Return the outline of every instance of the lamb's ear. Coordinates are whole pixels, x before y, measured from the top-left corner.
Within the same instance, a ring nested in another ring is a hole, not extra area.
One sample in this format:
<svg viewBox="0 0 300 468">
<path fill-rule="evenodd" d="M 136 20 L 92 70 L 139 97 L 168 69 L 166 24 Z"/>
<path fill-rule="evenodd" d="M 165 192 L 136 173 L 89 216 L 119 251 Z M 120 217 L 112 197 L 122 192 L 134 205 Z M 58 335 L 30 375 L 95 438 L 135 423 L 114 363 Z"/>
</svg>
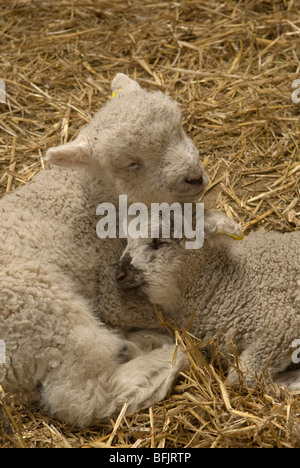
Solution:
<svg viewBox="0 0 300 468">
<path fill-rule="evenodd" d="M 122 90 L 122 93 L 126 91 L 132 91 L 136 90 L 137 91 L 141 89 L 140 85 L 135 81 L 130 78 L 125 74 L 121 73 L 118 73 L 113 80 L 111 84 L 111 88 L 113 92 L 118 92 L 116 91 Z"/>
<path fill-rule="evenodd" d="M 56 166 L 69 167 L 86 167 L 92 164 L 92 159 L 91 150 L 89 146 L 88 142 L 85 138 L 79 137 L 73 141 L 59 146 L 48 149 L 45 160 Z"/>
<path fill-rule="evenodd" d="M 244 236 L 241 226 L 236 222 L 231 219 L 224 213 L 205 210 L 204 215 L 204 232 L 205 240 L 217 234 L 222 235 L 226 235 L 231 237 L 236 240 L 243 240 Z"/>
</svg>

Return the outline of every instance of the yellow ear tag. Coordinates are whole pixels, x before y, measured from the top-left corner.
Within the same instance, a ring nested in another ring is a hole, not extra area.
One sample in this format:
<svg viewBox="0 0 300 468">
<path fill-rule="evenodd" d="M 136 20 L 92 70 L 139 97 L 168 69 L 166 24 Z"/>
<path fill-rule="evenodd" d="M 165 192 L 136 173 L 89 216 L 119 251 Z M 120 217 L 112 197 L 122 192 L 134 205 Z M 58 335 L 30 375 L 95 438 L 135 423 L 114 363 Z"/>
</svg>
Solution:
<svg viewBox="0 0 300 468">
<path fill-rule="evenodd" d="M 111 100 L 112 99 L 123 89 L 121 88 L 119 88 L 119 89 L 113 92 L 111 96 Z"/>
<path fill-rule="evenodd" d="M 224 232 L 221 231 L 217 233 L 221 235 L 226 235 L 232 238 L 237 241 L 240 241 L 244 239 L 244 234 L 240 235 L 242 236 L 238 236 L 228 233 L 229 232 Z"/>
</svg>

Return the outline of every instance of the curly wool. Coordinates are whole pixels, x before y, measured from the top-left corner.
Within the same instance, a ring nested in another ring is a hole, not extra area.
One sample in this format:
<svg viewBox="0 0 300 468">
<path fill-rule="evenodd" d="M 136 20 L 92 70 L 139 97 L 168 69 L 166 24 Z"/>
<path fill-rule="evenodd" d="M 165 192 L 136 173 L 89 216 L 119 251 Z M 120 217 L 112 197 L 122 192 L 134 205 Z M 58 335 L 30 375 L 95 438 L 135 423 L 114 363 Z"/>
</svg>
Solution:
<svg viewBox="0 0 300 468">
<path fill-rule="evenodd" d="M 277 376 L 291 364 L 292 347 L 294 340 L 299 340 L 300 334 L 299 280 L 300 276 L 300 233 L 270 233 L 263 231 L 253 232 L 241 242 L 236 242 L 226 236 L 217 235 L 206 241 L 201 250 L 186 250 L 183 242 L 172 242 L 155 251 L 144 241 L 130 240 L 124 254 L 131 257 L 131 269 L 136 269 L 144 274 L 144 284 L 141 288 L 153 303 L 161 306 L 166 314 L 174 319 L 181 327 L 188 324 L 193 310 L 195 315 L 190 331 L 203 340 L 225 336 L 220 343 L 226 348 L 226 339 L 230 337 L 237 347 L 243 368 L 249 373 L 249 383 L 253 382 L 253 376 L 258 375 L 267 367 L 273 377 Z M 228 383 L 234 383 L 238 375 L 232 370 L 228 378 Z M 148 317 L 140 317 L 139 324 L 148 323 Z"/>
<path fill-rule="evenodd" d="M 179 370 L 188 364 L 185 357 L 180 351 L 176 363 L 172 365 L 173 346 L 168 339 L 162 336 L 152 348 L 152 337 L 146 338 L 144 348 L 134 342 L 134 335 L 129 341 L 106 327 L 93 313 L 99 300 L 109 302 L 110 296 L 98 296 L 99 269 L 106 269 L 108 277 L 111 266 L 108 255 L 122 251 L 118 240 L 111 239 L 111 249 L 106 252 L 96 234 L 96 205 L 106 197 L 104 188 L 90 174 L 54 169 L 37 175 L 33 182 L 0 200 L 1 227 L 0 232 L 0 315 L 0 336 L 6 345 L 6 361 L 0 364 L 0 383 L 6 392 L 15 393 L 24 403 L 39 401 L 47 412 L 65 422 L 82 426 L 95 424 L 119 411 L 124 403 L 128 402 L 128 411 L 133 411 L 140 407 L 163 398 L 168 390 Z"/>
</svg>

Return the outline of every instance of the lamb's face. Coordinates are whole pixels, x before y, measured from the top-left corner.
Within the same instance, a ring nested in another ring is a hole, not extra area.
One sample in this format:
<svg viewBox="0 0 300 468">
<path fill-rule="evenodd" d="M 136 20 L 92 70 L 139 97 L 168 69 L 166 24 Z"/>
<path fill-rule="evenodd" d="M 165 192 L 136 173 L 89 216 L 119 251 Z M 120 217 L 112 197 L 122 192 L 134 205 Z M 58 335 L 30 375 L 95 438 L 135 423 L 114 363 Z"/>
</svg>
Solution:
<svg viewBox="0 0 300 468">
<path fill-rule="evenodd" d="M 200 274 L 205 266 L 205 254 L 201 255 L 202 250 L 187 248 L 186 242 L 192 240 L 185 237 L 177 238 L 175 216 L 171 214 L 170 223 L 164 224 L 163 215 L 159 219 L 159 232 L 163 234 L 165 226 L 170 229 L 168 238 L 151 238 L 152 227 L 150 217 L 147 225 L 142 225 L 140 231 L 141 237 L 133 238 L 128 235 L 127 246 L 119 262 L 116 272 L 116 282 L 123 291 L 138 289 L 141 293 L 146 294 L 151 303 L 163 306 L 169 312 L 177 309 L 189 283 L 188 278 L 193 282 L 194 275 L 196 271 Z M 224 244 L 228 247 L 232 241 L 231 237 L 241 241 L 243 237 L 241 226 L 229 218 L 223 213 L 206 211 L 203 220 L 203 228 L 206 245 L 211 243 L 212 248 L 209 254 Z M 193 233 L 197 225 L 197 204 L 193 204 Z M 182 218 L 183 226 L 183 233 L 186 225 Z"/>
<path fill-rule="evenodd" d="M 128 95 L 117 97 L 109 103 L 111 108 L 123 110 L 124 114 L 118 114 L 118 122 L 113 129 L 108 128 L 94 147 L 95 158 L 99 159 L 105 154 L 105 165 L 108 175 L 116 185 L 119 193 L 128 196 L 129 201 L 138 201 L 147 203 L 163 201 L 171 203 L 175 201 L 197 200 L 208 182 L 207 176 L 200 161 L 198 151 L 182 129 L 181 122 L 181 113 L 178 104 L 160 92 L 150 93 L 142 90 L 133 98 Z"/>
<path fill-rule="evenodd" d="M 176 310 L 180 302 L 182 294 L 182 284 L 181 271 L 185 256 L 184 241 L 176 239 L 133 239 L 129 238 L 127 246 L 119 262 L 116 272 L 116 281 L 118 285 L 123 291 L 137 289 L 144 293 L 153 304 L 159 305 L 170 311 Z"/>
<path fill-rule="evenodd" d="M 129 202 L 143 202 L 147 204 L 154 202 L 196 201 L 209 181 L 199 158 L 198 150 L 182 129 L 181 120 L 181 112 L 177 103 L 160 91 L 151 92 L 143 89 L 135 82 L 124 75 L 118 74 L 112 84 L 112 89 L 119 92 L 97 113 L 88 125 L 84 127 L 75 141 L 47 151 L 47 159 L 54 164 L 65 166 L 91 166 L 95 174 L 108 178 L 119 194 L 127 195 Z"/>
</svg>

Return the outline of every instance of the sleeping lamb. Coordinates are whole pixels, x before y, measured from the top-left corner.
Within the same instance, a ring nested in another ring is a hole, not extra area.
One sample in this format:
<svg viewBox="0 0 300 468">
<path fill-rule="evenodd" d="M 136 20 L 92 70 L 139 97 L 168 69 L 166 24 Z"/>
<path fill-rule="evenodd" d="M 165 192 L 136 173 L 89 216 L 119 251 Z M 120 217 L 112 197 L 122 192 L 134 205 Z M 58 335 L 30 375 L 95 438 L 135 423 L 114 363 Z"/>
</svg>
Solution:
<svg viewBox="0 0 300 468">
<path fill-rule="evenodd" d="M 111 239 L 103 239 L 101 246 L 106 252 L 106 258 L 109 258 L 110 264 L 115 266 L 112 269 L 112 275 L 107 275 L 106 269 L 101 269 L 99 279 L 99 289 L 101 296 L 110 297 L 109 301 L 98 301 L 97 307 L 97 311 L 103 321 L 122 330 L 126 335 L 133 329 L 143 329 L 154 332 L 164 330 L 159 325 L 155 309 L 147 299 L 142 288 L 137 288 L 140 283 L 144 283 L 144 273 L 147 269 L 147 264 L 143 265 L 142 269 L 133 268 L 130 260 L 130 256 L 124 255 L 131 247 L 135 248 L 135 246 L 141 242 L 138 240 L 132 244 L 133 240 L 128 236 L 129 245 L 125 251 L 126 243 L 121 242 L 121 238 L 118 243 L 112 244 Z M 240 225 L 220 212 L 208 211 L 204 210 L 204 238 L 208 239 L 214 236 L 218 233 L 223 233 L 234 238 L 242 238 L 242 231 Z M 177 295 L 174 296 L 170 295 L 167 301 L 171 301 L 173 297 L 177 308 Z M 121 264 L 117 270 L 117 277 L 115 273 L 121 255 L 123 255 Z M 153 239 L 153 249 L 155 247 L 157 240 Z M 126 303 L 128 312 L 125 315 L 124 311 Z M 128 310 L 128 304 L 132 304 L 129 312 Z M 144 241 L 141 241 L 142 246 Z"/>
<path fill-rule="evenodd" d="M 178 199 L 196 199 L 208 182 L 196 149 L 181 128 L 181 115 L 177 104 L 162 93 L 146 91 L 125 75 L 119 73 L 112 82 L 112 90 L 118 93 L 95 116 L 74 141 L 48 150 L 47 158 L 51 163 L 68 169 L 54 169 L 38 174 L 32 182 L 0 200 L 0 344 L 5 343 L 5 363 L 0 362 L 0 383 L 5 391 L 15 393 L 25 402 L 39 401 L 50 414 L 68 423 L 83 426 L 95 424 L 119 411 L 125 402 L 129 412 L 164 398 L 176 374 L 188 364 L 180 348 L 173 360 L 174 347 L 165 337 L 160 340 L 156 335 L 141 347 L 140 334 L 130 336 L 130 342 L 104 326 L 96 317 L 98 299 L 104 308 L 109 296 L 98 297 L 98 283 L 100 272 L 107 271 L 101 278 L 104 282 L 110 274 L 109 256 L 113 250 L 118 253 L 120 248 L 119 239 L 109 239 L 109 253 L 104 249 L 102 243 L 96 236 L 96 208 L 100 202 L 116 200 L 119 194 L 126 194 L 130 202 L 172 201 Z M 143 302 L 126 307 L 143 307 Z M 152 345 L 160 348 L 151 350 Z"/>
<path fill-rule="evenodd" d="M 300 309 L 299 300 L 300 288 L 299 284 L 300 272 L 300 232 L 282 233 L 254 231 L 241 242 L 237 242 L 224 235 L 214 235 L 198 250 L 186 250 L 184 239 L 128 239 L 128 245 L 118 266 L 116 276 L 119 286 L 133 294 L 134 286 L 140 294 L 145 293 L 153 304 L 160 306 L 165 314 L 182 326 L 187 324 L 192 313 L 196 312 L 191 332 L 204 341 L 219 336 L 224 351 L 229 337 L 236 344 L 241 363 L 245 371 L 247 384 L 253 384 L 255 380 L 267 367 L 274 379 L 291 364 L 295 345 L 300 340 Z M 300 391 L 300 370 L 289 380 L 289 372 L 281 377 L 280 383 L 287 384 L 291 390 Z M 232 366 L 227 379 L 231 385 L 237 381 L 237 374 Z M 139 326 L 148 322 L 148 317 L 140 317 Z"/>
</svg>

